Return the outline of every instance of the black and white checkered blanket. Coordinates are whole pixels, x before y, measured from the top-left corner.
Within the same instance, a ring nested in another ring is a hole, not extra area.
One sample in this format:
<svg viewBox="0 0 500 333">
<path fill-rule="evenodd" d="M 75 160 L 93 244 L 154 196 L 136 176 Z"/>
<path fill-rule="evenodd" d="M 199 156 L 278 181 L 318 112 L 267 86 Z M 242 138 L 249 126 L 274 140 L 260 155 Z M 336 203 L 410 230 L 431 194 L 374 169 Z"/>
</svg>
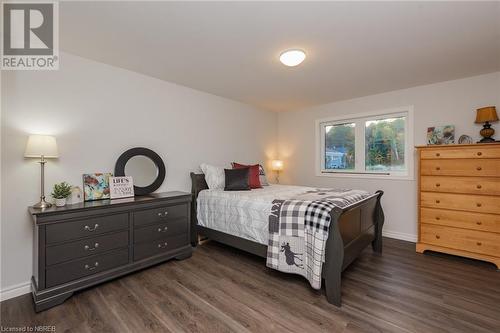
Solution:
<svg viewBox="0 0 500 333">
<path fill-rule="evenodd" d="M 302 275 L 307 278 L 313 288 L 321 289 L 321 275 L 322 267 L 325 257 L 325 248 L 330 226 L 330 212 L 335 207 L 344 207 L 357 202 L 369 196 L 368 192 L 358 190 L 338 189 L 316 189 L 305 193 L 293 199 L 287 200 L 274 199 L 271 213 L 269 217 L 269 237 L 267 257 L 267 266 L 280 271 Z"/>
</svg>

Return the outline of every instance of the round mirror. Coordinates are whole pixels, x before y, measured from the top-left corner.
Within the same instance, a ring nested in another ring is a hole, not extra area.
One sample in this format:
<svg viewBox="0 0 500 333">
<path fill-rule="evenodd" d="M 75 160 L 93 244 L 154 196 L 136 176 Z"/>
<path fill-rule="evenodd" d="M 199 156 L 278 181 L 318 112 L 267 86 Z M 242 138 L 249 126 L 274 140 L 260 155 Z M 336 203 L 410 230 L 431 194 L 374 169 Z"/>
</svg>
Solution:
<svg viewBox="0 0 500 333">
<path fill-rule="evenodd" d="M 115 176 L 131 176 L 133 179 L 135 195 L 144 195 L 149 194 L 155 191 L 160 187 L 164 180 L 166 172 L 164 163 L 160 156 L 150 149 L 144 148 L 132 148 L 123 153 L 118 159 L 115 166 Z"/>
<path fill-rule="evenodd" d="M 155 163 L 148 157 L 142 155 L 138 155 L 129 159 L 125 166 L 125 175 L 133 177 L 133 181 L 134 185 L 141 187 L 145 187 L 151 185 L 157 177 L 158 173 L 158 169 Z"/>
</svg>

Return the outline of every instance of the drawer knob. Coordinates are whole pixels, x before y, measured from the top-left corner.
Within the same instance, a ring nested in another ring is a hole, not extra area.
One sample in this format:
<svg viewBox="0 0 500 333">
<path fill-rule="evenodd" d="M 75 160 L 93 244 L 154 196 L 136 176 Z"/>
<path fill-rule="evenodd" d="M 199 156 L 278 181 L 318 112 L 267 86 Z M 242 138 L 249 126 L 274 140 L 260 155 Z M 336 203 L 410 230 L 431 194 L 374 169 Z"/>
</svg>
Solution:
<svg viewBox="0 0 500 333">
<path fill-rule="evenodd" d="M 482 152 L 477 152 L 477 155 L 480 156 L 482 155 Z"/>
<path fill-rule="evenodd" d="M 481 189 L 482 187 L 479 183 L 476 187 L 477 189 Z"/>
<path fill-rule="evenodd" d="M 438 216 L 434 219 L 439 220 L 440 220 L 440 216 L 439 218 Z"/>
<path fill-rule="evenodd" d="M 482 225 L 482 222 L 481 221 L 477 221 L 476 224 L 478 225 Z"/>
<path fill-rule="evenodd" d="M 158 215 L 160 217 L 166 217 L 168 215 L 168 211 L 164 211 L 166 212 L 161 213 L 163 212 L 159 212 Z"/>
<path fill-rule="evenodd" d="M 168 243 L 166 242 L 162 244 L 158 244 L 158 248 L 163 248 L 167 247 Z"/>
<path fill-rule="evenodd" d="M 435 239 L 440 239 L 440 236 L 438 235 L 434 236 L 437 238 Z"/>
<path fill-rule="evenodd" d="M 481 207 L 483 205 L 480 203 L 476 203 L 477 208 L 478 207 Z"/>
<path fill-rule="evenodd" d="M 438 170 L 439 172 L 440 168 L 439 166 L 435 168 L 437 169 L 435 170 Z"/>
<path fill-rule="evenodd" d="M 436 153 L 436 157 L 439 157 L 440 155 L 440 153 Z"/>
<path fill-rule="evenodd" d="M 482 167 L 478 166 L 476 169 L 479 171 L 483 170 L 482 169 Z"/>
<path fill-rule="evenodd" d="M 96 223 L 93 228 L 87 225 L 85 225 L 84 230 L 91 232 L 95 231 L 99 226 L 100 225 Z"/>
<path fill-rule="evenodd" d="M 479 246 L 481 246 L 483 244 L 480 242 L 475 243 Z"/>
<path fill-rule="evenodd" d="M 436 185 L 436 187 L 440 187 L 440 183 L 436 183 L 435 187 Z"/>
<path fill-rule="evenodd" d="M 91 247 L 89 245 L 85 245 L 84 248 L 85 250 L 89 251 L 93 251 L 97 248 L 99 247 L 99 243 L 95 242 L 97 243 L 95 243 L 93 248 L 89 248 Z"/>
<path fill-rule="evenodd" d="M 83 267 L 87 270 L 93 270 L 97 268 L 99 264 L 97 261 L 96 261 L 93 266 L 91 266 L 87 264 Z"/>
<path fill-rule="evenodd" d="M 163 228 L 158 228 L 158 232 L 166 232 L 168 229 L 168 227 L 166 226 Z"/>
<path fill-rule="evenodd" d="M 440 202 L 440 200 L 435 200 L 435 201 L 438 205 Z"/>
</svg>

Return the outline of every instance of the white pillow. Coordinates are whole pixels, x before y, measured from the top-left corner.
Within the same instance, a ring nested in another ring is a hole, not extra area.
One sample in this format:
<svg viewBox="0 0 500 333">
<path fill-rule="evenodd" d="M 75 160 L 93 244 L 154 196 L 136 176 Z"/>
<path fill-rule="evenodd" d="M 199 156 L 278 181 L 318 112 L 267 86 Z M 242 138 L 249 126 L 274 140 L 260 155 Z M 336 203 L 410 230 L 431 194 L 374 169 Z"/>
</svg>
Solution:
<svg viewBox="0 0 500 333">
<path fill-rule="evenodd" d="M 205 179 L 210 190 L 211 189 L 224 189 L 225 185 L 225 175 L 224 168 L 210 165 L 204 163 L 199 166 L 205 175 Z"/>
</svg>

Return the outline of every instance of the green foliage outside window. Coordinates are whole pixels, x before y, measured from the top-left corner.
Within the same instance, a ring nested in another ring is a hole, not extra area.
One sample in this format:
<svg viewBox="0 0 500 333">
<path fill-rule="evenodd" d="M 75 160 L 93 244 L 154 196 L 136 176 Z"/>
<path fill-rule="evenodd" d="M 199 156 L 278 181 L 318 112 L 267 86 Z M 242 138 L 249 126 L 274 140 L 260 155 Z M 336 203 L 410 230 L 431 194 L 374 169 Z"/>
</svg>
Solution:
<svg viewBox="0 0 500 333">
<path fill-rule="evenodd" d="M 326 133 L 325 144 L 326 148 L 325 157 L 325 169 L 354 169 L 355 165 L 355 123 L 350 123 L 348 124 L 341 124 L 326 127 Z M 341 156 L 339 161 L 332 155 L 336 153 Z"/>
<path fill-rule="evenodd" d="M 381 170 L 404 170 L 405 166 L 405 117 L 391 118 L 373 121 L 367 121 L 365 129 L 365 164 L 366 170 L 372 171 Z"/>
<path fill-rule="evenodd" d="M 365 128 L 365 171 L 398 171 L 405 170 L 405 127 L 406 117 L 395 117 L 376 120 L 368 120 L 364 122 Z M 336 169 L 355 170 L 355 133 L 356 123 L 352 123 L 329 125 L 325 126 L 325 169 Z"/>
</svg>

